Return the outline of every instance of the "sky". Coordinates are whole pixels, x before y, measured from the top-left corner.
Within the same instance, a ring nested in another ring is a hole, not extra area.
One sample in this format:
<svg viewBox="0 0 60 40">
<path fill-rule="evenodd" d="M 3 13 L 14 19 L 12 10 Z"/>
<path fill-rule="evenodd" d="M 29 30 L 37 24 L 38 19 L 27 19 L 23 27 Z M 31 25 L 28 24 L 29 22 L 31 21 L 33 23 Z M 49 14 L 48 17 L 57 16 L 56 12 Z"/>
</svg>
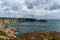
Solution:
<svg viewBox="0 0 60 40">
<path fill-rule="evenodd" d="M 60 19 L 60 0 L 0 0 L 0 17 L 5 17 L 18 18 L 30 18 L 43 19 Z"/>
</svg>

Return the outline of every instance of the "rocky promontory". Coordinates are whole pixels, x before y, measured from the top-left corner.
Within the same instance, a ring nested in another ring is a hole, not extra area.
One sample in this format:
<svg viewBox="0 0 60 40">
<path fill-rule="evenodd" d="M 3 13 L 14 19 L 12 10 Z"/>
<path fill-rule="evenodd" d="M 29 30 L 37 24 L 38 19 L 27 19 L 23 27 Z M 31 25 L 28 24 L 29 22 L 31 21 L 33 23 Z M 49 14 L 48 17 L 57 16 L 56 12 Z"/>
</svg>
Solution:
<svg viewBox="0 0 60 40">
<path fill-rule="evenodd" d="M 38 20 L 38 22 L 47 22 L 49 21 L 45 19 L 42 19 Z"/>
<path fill-rule="evenodd" d="M 17 39 L 18 40 L 60 40 L 60 33 L 59 32 L 55 32 L 49 31 L 41 30 L 39 31 L 35 31 L 27 33 L 24 34 Z"/>
<path fill-rule="evenodd" d="M 6 38 L 8 39 L 2 39 L 4 38 L 1 39 L 0 37 L 0 40 L 55 40 L 60 40 L 60 33 L 58 32 L 48 31 L 42 30 L 38 30 L 40 31 L 34 31 L 27 33 L 24 34 L 19 37 L 10 37 L 11 38 L 9 39 L 9 37 L 5 37 Z M 5 35 L 5 34 L 4 33 L 4 35 Z"/>
<path fill-rule="evenodd" d="M 16 37 L 15 33 L 19 31 L 17 30 L 21 30 L 18 28 L 16 28 L 8 26 L 4 24 L 0 24 L 0 40 L 9 40 L 17 38 Z"/>
<path fill-rule="evenodd" d="M 39 20 L 31 18 L 0 18 L 0 23 L 7 24 L 16 23 L 27 22 L 49 22 L 45 19 L 41 19 Z"/>
</svg>

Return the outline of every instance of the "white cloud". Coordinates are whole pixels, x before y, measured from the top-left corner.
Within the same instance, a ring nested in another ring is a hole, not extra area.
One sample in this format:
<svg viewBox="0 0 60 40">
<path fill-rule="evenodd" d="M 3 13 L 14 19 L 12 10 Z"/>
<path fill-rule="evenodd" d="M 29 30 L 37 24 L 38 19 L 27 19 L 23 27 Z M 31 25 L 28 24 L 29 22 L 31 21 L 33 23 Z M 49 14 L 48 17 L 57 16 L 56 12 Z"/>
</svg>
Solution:
<svg viewBox="0 0 60 40">
<path fill-rule="evenodd" d="M 60 13 L 60 5 L 60 0 L 0 0 L 0 14 L 1 16 L 0 17 L 27 17 L 31 18 L 29 17 L 33 18 L 37 18 L 37 16 L 40 17 L 42 16 L 54 14 L 54 15 Z M 54 4 L 59 5 L 58 8 L 59 6 L 58 10 L 57 8 L 54 8 L 54 6 L 52 5 L 56 5 Z M 50 10 L 51 6 L 52 7 L 55 9 L 54 10 Z"/>
</svg>

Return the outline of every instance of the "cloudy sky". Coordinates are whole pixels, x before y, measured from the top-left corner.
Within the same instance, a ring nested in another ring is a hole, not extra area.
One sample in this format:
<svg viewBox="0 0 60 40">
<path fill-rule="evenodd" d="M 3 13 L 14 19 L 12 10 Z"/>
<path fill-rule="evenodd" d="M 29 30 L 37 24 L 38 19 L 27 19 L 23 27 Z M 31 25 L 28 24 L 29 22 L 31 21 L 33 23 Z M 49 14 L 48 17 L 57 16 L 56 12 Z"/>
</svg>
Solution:
<svg viewBox="0 0 60 40">
<path fill-rule="evenodd" d="M 13 17 L 18 18 L 30 18 L 43 19 L 60 19 L 60 0 L 0 0 L 0 17 L 11 17 L 15 18 Z"/>
</svg>

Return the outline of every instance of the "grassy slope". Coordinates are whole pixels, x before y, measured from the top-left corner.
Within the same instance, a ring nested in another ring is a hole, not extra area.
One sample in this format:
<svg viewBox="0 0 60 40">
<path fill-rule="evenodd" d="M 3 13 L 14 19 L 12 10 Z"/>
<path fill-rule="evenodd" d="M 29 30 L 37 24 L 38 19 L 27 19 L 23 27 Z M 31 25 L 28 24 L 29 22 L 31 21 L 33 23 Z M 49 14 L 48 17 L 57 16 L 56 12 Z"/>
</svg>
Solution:
<svg viewBox="0 0 60 40">
<path fill-rule="evenodd" d="M 33 31 L 35 32 L 26 33 L 21 36 L 17 39 L 14 40 L 60 40 L 60 33 L 58 32 L 45 31 Z"/>
</svg>

